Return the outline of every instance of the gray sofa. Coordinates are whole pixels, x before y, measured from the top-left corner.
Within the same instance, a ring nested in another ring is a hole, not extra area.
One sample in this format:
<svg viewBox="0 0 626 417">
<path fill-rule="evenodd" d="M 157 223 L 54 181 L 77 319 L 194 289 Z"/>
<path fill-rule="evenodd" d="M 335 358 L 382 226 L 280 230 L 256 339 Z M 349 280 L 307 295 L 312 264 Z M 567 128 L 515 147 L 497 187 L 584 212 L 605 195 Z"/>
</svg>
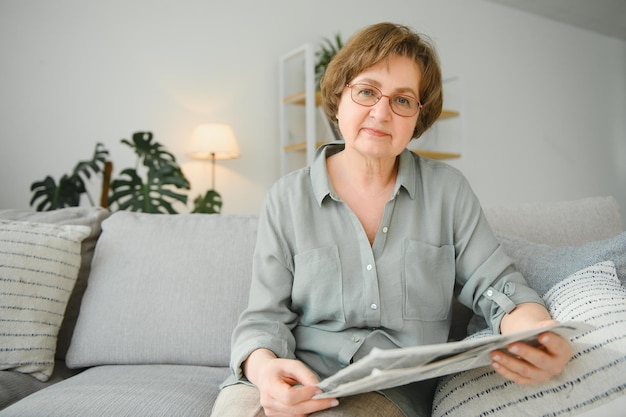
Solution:
<svg viewBox="0 0 626 417">
<path fill-rule="evenodd" d="M 28 264 L 28 274 L 41 285 L 60 278 L 54 267 L 77 279 L 70 294 L 55 284 L 52 295 L 26 301 L 27 306 L 54 302 L 56 306 L 40 309 L 50 316 L 52 310 L 68 306 L 58 321 L 27 318 L 10 321 L 27 326 L 41 326 L 43 321 L 53 330 L 18 332 L 0 319 L 0 417 L 23 416 L 208 416 L 220 384 L 229 372 L 230 333 L 247 301 L 252 254 L 256 240 L 256 216 L 233 215 L 153 215 L 123 212 L 110 213 L 99 208 L 69 208 L 45 213 L 16 210 L 0 210 L 0 311 L 14 312 L 25 280 L 13 280 L 18 289 L 7 291 L 6 277 Z M 599 197 L 567 202 L 485 208 L 485 214 L 503 245 L 532 283 L 551 300 L 551 311 L 561 319 L 580 318 L 595 324 L 607 334 L 592 334 L 574 343 L 576 354 L 565 375 L 547 384 L 526 389 L 520 401 L 521 387 L 505 383 L 487 367 L 444 378 L 435 397 L 434 416 L 512 415 L 550 415 L 613 416 L 626 406 L 626 323 L 626 290 L 617 277 L 624 279 L 626 240 L 619 206 L 612 197 Z M 574 304 L 566 313 L 563 306 L 572 299 L 568 278 L 591 289 L 598 280 L 601 294 L 609 294 L 611 300 L 597 300 L 597 291 L 582 300 L 601 305 L 601 312 L 590 316 Z M 452 338 L 464 337 L 468 326 L 480 338 L 482 325 L 463 308 L 457 308 Z M 30 240 L 27 260 L 17 260 L 16 242 L 23 237 Z M 46 255 L 51 249 L 64 251 L 62 255 Z M 4 319 L 14 313 L 0 313 Z M 41 265 L 54 263 L 50 270 Z"/>
</svg>

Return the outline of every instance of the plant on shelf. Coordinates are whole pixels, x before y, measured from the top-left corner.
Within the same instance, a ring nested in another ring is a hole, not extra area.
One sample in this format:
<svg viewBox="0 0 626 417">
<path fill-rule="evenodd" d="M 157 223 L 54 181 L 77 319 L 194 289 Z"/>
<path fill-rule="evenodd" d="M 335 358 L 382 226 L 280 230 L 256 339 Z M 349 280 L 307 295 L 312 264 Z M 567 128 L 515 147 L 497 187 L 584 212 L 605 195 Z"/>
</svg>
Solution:
<svg viewBox="0 0 626 417">
<path fill-rule="evenodd" d="M 319 91 L 320 85 L 320 81 L 329 63 L 336 54 L 343 46 L 343 42 L 341 38 L 341 34 L 337 33 L 332 40 L 327 38 L 324 38 L 319 50 L 316 53 L 315 75 L 317 88 Z"/>
<path fill-rule="evenodd" d="M 185 177 L 173 154 L 165 150 L 161 144 L 155 141 L 151 132 L 135 132 L 132 137 L 132 142 L 122 138 L 122 143 L 132 148 L 138 157 L 136 167 L 122 170 L 118 178 L 111 181 L 105 174 L 104 166 L 109 153 L 102 144 L 98 143 L 92 160 L 79 162 L 71 175 L 63 175 L 58 184 L 49 175 L 42 181 L 33 182 L 30 189 L 34 194 L 30 202 L 31 206 L 37 203 L 36 210 L 47 211 L 65 207 L 80 205 L 81 194 L 87 194 L 90 204 L 95 205 L 85 186 L 84 178 L 90 178 L 91 173 L 103 175 L 103 181 L 112 192 L 105 200 L 111 210 L 127 210 L 151 213 L 177 213 L 172 203 L 178 202 L 187 204 L 186 190 L 190 189 L 189 181 Z"/>
</svg>

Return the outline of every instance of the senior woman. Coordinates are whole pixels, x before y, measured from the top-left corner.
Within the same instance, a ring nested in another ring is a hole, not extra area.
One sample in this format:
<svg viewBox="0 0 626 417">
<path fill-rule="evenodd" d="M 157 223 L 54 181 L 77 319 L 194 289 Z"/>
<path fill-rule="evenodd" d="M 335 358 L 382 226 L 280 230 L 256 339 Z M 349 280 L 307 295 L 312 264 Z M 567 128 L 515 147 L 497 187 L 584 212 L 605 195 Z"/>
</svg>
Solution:
<svg viewBox="0 0 626 417">
<path fill-rule="evenodd" d="M 270 190 L 260 216 L 249 305 L 242 315 L 232 337 L 232 376 L 224 385 L 214 407 L 214 417 L 281 416 L 395 416 L 422 417 L 430 415 L 434 380 L 338 399 L 311 399 L 318 391 L 317 382 L 358 360 L 375 347 L 385 349 L 446 342 L 449 333 L 453 296 L 483 317 L 496 334 L 543 326 L 552 321 L 539 296 L 529 288 L 496 241 L 475 196 L 463 175 L 449 165 L 420 157 L 405 148 L 435 122 L 442 110 L 442 85 L 440 67 L 433 46 L 407 27 L 383 22 L 366 28 L 355 34 L 330 63 L 321 83 L 324 111 L 336 123 L 345 141 L 321 146 L 311 166 L 284 176 Z M 568 341 L 552 333 L 543 333 L 538 348 L 520 342 L 509 347 L 510 352 L 493 352 L 492 366 L 504 377 L 522 384 L 540 383 L 561 372 L 572 354 Z"/>
</svg>

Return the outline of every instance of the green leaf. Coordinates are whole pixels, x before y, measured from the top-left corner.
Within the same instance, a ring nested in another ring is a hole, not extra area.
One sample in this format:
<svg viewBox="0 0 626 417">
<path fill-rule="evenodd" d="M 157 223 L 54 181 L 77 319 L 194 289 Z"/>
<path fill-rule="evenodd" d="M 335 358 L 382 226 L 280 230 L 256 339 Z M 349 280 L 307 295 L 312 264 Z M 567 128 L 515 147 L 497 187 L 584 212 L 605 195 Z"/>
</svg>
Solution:
<svg viewBox="0 0 626 417">
<path fill-rule="evenodd" d="M 30 191 L 34 193 L 30 201 L 30 205 L 33 206 L 38 200 L 39 202 L 35 209 L 38 211 L 49 211 L 57 208 L 57 200 L 56 196 L 57 190 L 57 186 L 55 181 L 51 176 L 47 176 L 44 180 L 32 183 Z"/>
<path fill-rule="evenodd" d="M 322 77 L 325 72 L 327 67 L 330 62 L 343 46 L 343 42 L 341 38 L 341 33 L 336 33 L 333 40 L 324 38 L 319 50 L 316 53 L 315 76 L 318 88 L 319 90 L 319 84 Z"/>
<path fill-rule="evenodd" d="M 92 171 L 95 175 L 102 171 L 108 152 L 101 143 L 97 143 L 95 149 L 94 154 L 91 160 L 84 161 L 80 161 L 73 170 L 71 175 L 64 174 L 61 178 L 58 185 L 51 176 L 47 176 L 43 181 L 37 181 L 31 184 L 31 190 L 34 194 L 30 202 L 31 207 L 37 202 L 36 211 L 49 211 L 65 207 L 72 207 L 80 205 L 80 199 L 82 194 L 86 194 L 93 206 L 93 201 L 87 191 L 84 181 L 83 176 L 89 179 Z"/>
<path fill-rule="evenodd" d="M 194 200 L 194 209 L 191 213 L 200 213 L 213 214 L 220 213 L 222 205 L 222 200 L 220 194 L 213 190 L 209 190 L 204 196 L 200 195 Z"/>
<path fill-rule="evenodd" d="M 176 191 L 178 189 L 189 189 L 190 185 L 179 166 L 175 163 L 175 157 L 158 142 L 153 142 L 153 136 L 151 132 L 136 132 L 132 137 L 132 142 L 122 138 L 123 143 L 134 149 L 140 163 L 148 169 L 145 180 L 141 178 L 136 169 L 125 169 L 118 178 L 111 183 L 112 194 L 109 199 L 109 205 L 117 204 L 119 210 L 139 211 L 149 213 L 177 213 L 172 204 L 176 201 L 187 204 L 187 195 Z"/>
<path fill-rule="evenodd" d="M 148 171 L 146 182 L 144 182 L 135 169 L 127 169 L 121 172 L 119 179 L 114 180 L 111 184 L 112 194 L 109 199 L 109 205 L 117 204 L 119 209 L 152 213 L 166 213 L 173 214 L 177 213 L 170 201 L 177 201 L 187 204 L 187 195 L 174 191 L 174 189 L 190 189 L 189 181 L 184 177 L 181 169 L 176 165 L 167 164 L 156 168 L 152 167 Z"/>
<path fill-rule="evenodd" d="M 133 148 L 139 159 L 143 161 L 143 165 L 149 168 L 157 168 L 163 165 L 167 165 L 175 163 L 175 158 L 173 154 L 165 150 L 163 146 L 157 142 L 152 143 L 153 135 L 151 132 L 135 132 L 132 137 L 132 143 L 123 138 L 121 142 Z"/>
<path fill-rule="evenodd" d="M 104 164 L 109 154 L 108 150 L 105 149 L 103 143 L 97 143 L 94 152 L 93 156 L 91 160 L 83 161 L 79 161 L 75 167 L 72 175 L 78 175 L 82 174 L 87 178 L 91 178 L 90 170 L 95 174 L 97 174 L 103 171 Z"/>
</svg>

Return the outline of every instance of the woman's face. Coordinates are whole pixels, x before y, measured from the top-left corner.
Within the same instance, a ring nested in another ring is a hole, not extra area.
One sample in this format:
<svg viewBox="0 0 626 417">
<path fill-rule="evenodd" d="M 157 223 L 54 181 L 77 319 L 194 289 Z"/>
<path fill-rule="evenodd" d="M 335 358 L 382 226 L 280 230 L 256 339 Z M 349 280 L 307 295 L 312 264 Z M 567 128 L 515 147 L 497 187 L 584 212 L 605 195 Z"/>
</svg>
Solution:
<svg viewBox="0 0 626 417">
<path fill-rule="evenodd" d="M 380 158 L 394 158 L 403 151 L 411 139 L 417 120 L 418 114 L 408 117 L 401 116 L 393 112 L 390 106 L 389 97 L 382 97 L 375 105 L 368 107 L 355 103 L 351 97 L 351 88 L 345 87 L 339 102 L 337 114 L 338 125 L 346 144 L 346 149 L 351 148 L 369 157 Z M 386 96 L 391 96 L 399 94 L 420 100 L 418 93 L 421 76 L 420 70 L 416 63 L 407 57 L 395 56 L 363 71 L 351 80 L 349 84 L 364 83 L 376 87 Z"/>
</svg>

